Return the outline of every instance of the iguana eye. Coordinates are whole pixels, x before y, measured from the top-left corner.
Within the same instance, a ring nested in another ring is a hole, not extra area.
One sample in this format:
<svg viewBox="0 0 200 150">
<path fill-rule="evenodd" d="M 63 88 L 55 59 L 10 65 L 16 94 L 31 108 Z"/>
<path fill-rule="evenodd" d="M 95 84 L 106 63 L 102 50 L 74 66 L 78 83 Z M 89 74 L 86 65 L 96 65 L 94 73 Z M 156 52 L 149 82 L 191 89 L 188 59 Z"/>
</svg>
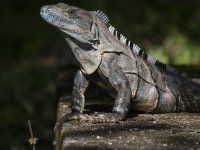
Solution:
<svg viewBox="0 0 200 150">
<path fill-rule="evenodd" d="M 73 9 L 69 10 L 66 12 L 70 15 L 71 15 L 75 14 L 75 10 L 71 10 Z"/>
</svg>

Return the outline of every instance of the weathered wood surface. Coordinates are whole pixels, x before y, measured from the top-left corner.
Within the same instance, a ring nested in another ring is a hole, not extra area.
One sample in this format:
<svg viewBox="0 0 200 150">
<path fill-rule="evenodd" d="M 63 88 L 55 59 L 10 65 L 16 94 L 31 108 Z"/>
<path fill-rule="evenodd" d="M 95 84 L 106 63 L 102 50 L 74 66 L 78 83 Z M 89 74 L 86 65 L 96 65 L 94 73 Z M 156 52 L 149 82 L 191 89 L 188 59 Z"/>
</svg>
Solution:
<svg viewBox="0 0 200 150">
<path fill-rule="evenodd" d="M 94 124 L 75 121 L 67 122 L 61 125 L 55 130 L 56 138 L 56 150 L 80 150 L 113 149 L 121 150 L 128 149 L 126 150 L 139 149 L 200 149 L 200 114 L 188 113 L 179 113 L 157 114 L 142 114 L 136 115 L 130 113 L 129 117 L 124 121 L 119 122 L 121 123 L 112 123 Z M 71 68 L 66 68 L 66 71 L 62 71 L 59 76 L 58 82 L 57 97 L 58 102 L 57 115 L 57 121 L 64 115 L 70 113 L 70 108 L 71 90 L 73 82 L 73 78 L 75 69 Z M 85 112 L 90 113 L 103 112 L 107 112 L 111 111 L 112 107 L 112 100 L 102 89 L 98 90 L 92 86 L 88 91 L 86 98 L 87 100 L 87 104 Z"/>
</svg>

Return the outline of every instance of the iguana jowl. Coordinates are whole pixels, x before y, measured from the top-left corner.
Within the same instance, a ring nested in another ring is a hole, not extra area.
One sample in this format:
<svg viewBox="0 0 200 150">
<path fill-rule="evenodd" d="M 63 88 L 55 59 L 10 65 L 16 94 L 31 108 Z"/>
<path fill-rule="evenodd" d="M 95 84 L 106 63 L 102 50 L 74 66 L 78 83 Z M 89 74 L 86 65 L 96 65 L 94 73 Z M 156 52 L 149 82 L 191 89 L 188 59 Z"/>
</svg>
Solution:
<svg viewBox="0 0 200 150">
<path fill-rule="evenodd" d="M 108 17 L 102 11 L 89 11 L 76 7 L 61 3 L 54 5 L 42 6 L 40 14 L 45 21 L 59 29 L 62 33 L 65 39 L 70 46 L 79 64 L 80 69 L 77 71 L 74 82 L 72 97 L 72 115 L 67 119 L 73 119 L 82 118 L 92 120 L 99 119 L 104 122 L 112 122 L 119 121 L 125 118 L 129 110 L 132 109 L 137 111 L 158 113 L 183 111 L 198 112 L 200 111 L 200 84 L 194 82 L 190 79 L 181 75 L 171 67 L 163 64 L 156 60 L 152 57 L 141 51 L 139 47 L 131 42 L 110 25 Z M 84 93 L 89 85 L 89 82 L 93 82 L 105 88 L 115 99 L 113 110 L 113 112 L 107 115 L 93 116 L 95 119 L 90 116 L 82 115 L 85 103 Z"/>
</svg>

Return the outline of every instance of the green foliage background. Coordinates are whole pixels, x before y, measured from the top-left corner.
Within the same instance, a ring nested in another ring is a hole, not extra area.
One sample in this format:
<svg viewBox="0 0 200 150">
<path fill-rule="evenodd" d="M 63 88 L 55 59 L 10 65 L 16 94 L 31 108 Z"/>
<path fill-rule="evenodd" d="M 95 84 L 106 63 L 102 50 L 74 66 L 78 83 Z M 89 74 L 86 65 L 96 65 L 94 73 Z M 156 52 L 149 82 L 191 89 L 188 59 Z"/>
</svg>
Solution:
<svg viewBox="0 0 200 150">
<path fill-rule="evenodd" d="M 53 149 L 52 145 L 53 135 L 53 129 L 55 118 L 56 103 L 55 99 L 56 79 L 57 69 L 64 55 L 64 50 L 66 46 L 60 34 L 52 27 L 47 24 L 40 18 L 39 13 L 40 7 L 47 4 L 54 4 L 60 2 L 55 0 L 46 0 L 42 1 L 36 0 L 32 1 L 22 0 L 7 0 L 0 2 L 0 19 L 1 17 L 0 30 L 1 35 L 0 38 L 0 93 L 0 131 L 1 135 L 0 144 L 0 149 L 7 150 L 20 150 L 31 149 L 27 142 L 29 135 L 27 124 L 28 119 L 32 120 L 34 134 L 40 139 L 36 149 Z M 180 65 L 200 65 L 200 0 L 184 0 L 180 1 L 176 0 L 153 0 L 149 1 L 141 0 L 117 0 L 113 1 L 109 0 L 65 0 L 64 2 L 84 8 L 88 10 L 104 10 L 111 20 L 111 24 L 130 39 L 139 45 L 149 53 L 165 63 Z"/>
</svg>

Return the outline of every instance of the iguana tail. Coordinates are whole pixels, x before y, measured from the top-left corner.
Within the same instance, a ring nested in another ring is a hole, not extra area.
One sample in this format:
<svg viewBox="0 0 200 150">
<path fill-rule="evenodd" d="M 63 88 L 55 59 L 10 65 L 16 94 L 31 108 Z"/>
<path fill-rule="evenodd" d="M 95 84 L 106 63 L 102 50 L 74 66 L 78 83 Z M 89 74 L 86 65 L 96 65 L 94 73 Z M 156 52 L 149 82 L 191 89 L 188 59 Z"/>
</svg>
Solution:
<svg viewBox="0 0 200 150">
<path fill-rule="evenodd" d="M 188 78 L 185 79 L 181 81 L 183 81 L 182 96 L 183 96 L 182 99 L 183 109 L 184 111 L 193 112 L 200 112 L 200 79 L 192 79 L 192 80 Z"/>
</svg>

